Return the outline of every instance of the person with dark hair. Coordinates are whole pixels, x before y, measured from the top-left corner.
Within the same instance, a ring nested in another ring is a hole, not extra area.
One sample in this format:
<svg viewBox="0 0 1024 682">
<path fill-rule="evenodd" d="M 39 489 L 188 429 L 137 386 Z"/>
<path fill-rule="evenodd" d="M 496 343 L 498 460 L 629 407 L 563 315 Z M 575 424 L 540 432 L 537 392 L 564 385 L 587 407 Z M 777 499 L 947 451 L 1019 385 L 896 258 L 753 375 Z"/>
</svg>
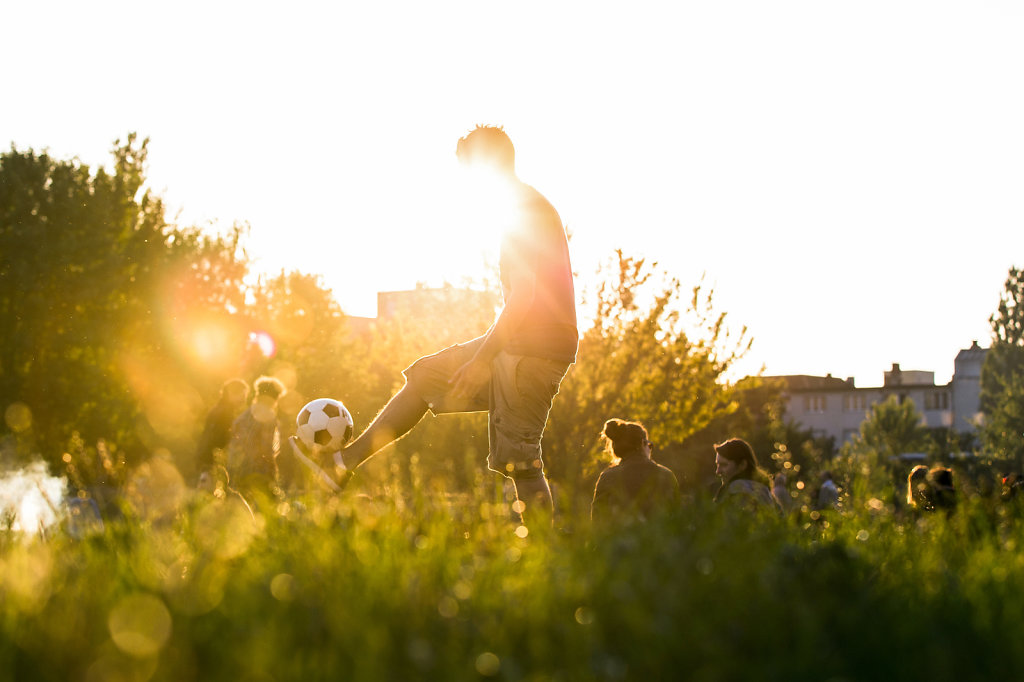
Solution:
<svg viewBox="0 0 1024 682">
<path fill-rule="evenodd" d="M 234 378 L 225 382 L 221 387 L 218 401 L 208 413 L 205 421 L 204 428 L 197 445 L 196 458 L 197 486 L 204 488 L 211 488 L 216 477 L 213 471 L 217 463 L 216 452 L 225 450 L 230 440 L 232 424 L 243 410 L 248 397 L 249 385 L 242 379 Z"/>
<path fill-rule="evenodd" d="M 1018 497 L 1018 494 L 1021 488 L 1024 487 L 1024 476 L 1017 472 L 1013 472 L 1004 476 L 1000 480 L 1000 498 L 1005 502 L 1011 501 Z"/>
<path fill-rule="evenodd" d="M 944 510 L 948 513 L 953 511 L 957 504 L 957 497 L 954 482 L 953 471 L 946 467 L 934 466 L 927 473 L 926 479 L 929 489 L 929 494 L 932 510 Z"/>
<path fill-rule="evenodd" d="M 793 504 L 787 485 L 787 475 L 781 471 L 772 476 L 772 485 L 770 490 L 772 497 L 782 513 L 785 514 L 789 512 Z"/>
<path fill-rule="evenodd" d="M 918 510 L 932 510 L 929 492 L 929 487 L 927 479 L 928 473 L 928 467 L 924 465 L 917 465 L 912 468 L 907 477 L 907 482 L 906 503 L 908 508 Z"/>
<path fill-rule="evenodd" d="M 916 465 L 909 474 L 907 481 L 907 504 L 910 509 L 929 512 L 939 510 L 944 510 L 948 513 L 954 510 L 957 503 L 957 499 L 952 470 L 941 466 L 935 466 L 930 469 L 924 465 Z"/>
<path fill-rule="evenodd" d="M 831 510 L 836 508 L 839 502 L 839 490 L 833 479 L 831 471 L 824 471 L 821 475 L 821 482 L 818 488 L 814 505 L 814 509 L 820 511 Z"/>
<path fill-rule="evenodd" d="M 602 433 L 606 449 L 614 458 L 614 463 L 602 472 L 596 484 L 591 509 L 592 520 L 596 523 L 602 523 L 649 519 L 658 512 L 669 510 L 679 503 L 679 485 L 675 474 L 668 468 L 653 461 L 651 455 L 653 446 L 644 426 L 637 422 L 611 418 L 605 423 Z"/>
<path fill-rule="evenodd" d="M 516 176 L 514 147 L 502 127 L 478 126 L 457 142 L 456 153 L 460 163 L 475 171 L 482 184 L 473 192 L 490 197 L 489 227 L 502 231 L 498 270 L 505 304 L 489 330 L 482 336 L 421 358 L 404 370 L 405 383 L 370 424 L 355 440 L 336 453 L 324 453 L 322 465 L 343 488 L 357 467 L 388 444 L 405 435 L 426 413 L 489 412 L 489 468 L 513 480 L 520 505 L 526 504 L 526 515 L 536 514 L 535 518 L 551 518 L 553 511 L 551 492 L 543 467 L 541 443 L 551 405 L 563 377 L 576 359 L 578 336 L 573 277 L 565 229 L 557 211 L 544 196 Z M 293 438 L 293 446 L 303 451 L 303 445 Z"/>
<path fill-rule="evenodd" d="M 226 465 L 230 486 L 245 496 L 253 492 L 266 496 L 281 497 L 277 459 L 280 451 L 280 427 L 277 411 L 278 401 L 286 392 L 284 384 L 275 377 L 263 376 L 254 381 L 254 398 L 249 408 L 236 418 L 232 425 Z"/>
<path fill-rule="evenodd" d="M 760 468 L 752 447 L 744 439 L 734 438 L 714 446 L 715 453 L 716 473 L 722 482 L 714 498 L 715 502 L 732 504 L 753 509 L 772 509 L 778 513 L 779 509 L 773 499 L 767 483 L 767 476 Z"/>
</svg>

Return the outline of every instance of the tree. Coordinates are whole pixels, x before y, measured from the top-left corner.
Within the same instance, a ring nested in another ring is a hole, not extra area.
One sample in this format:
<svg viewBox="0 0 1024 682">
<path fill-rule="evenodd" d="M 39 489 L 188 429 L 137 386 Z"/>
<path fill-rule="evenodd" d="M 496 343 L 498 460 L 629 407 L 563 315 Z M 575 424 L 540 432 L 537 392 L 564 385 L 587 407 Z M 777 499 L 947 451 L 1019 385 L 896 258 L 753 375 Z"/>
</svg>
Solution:
<svg viewBox="0 0 1024 682">
<path fill-rule="evenodd" d="M 922 425 L 923 417 L 911 400 L 900 401 L 897 396 L 893 395 L 884 401 L 872 404 L 865 419 L 861 423 L 859 433 L 855 435 L 849 445 L 853 453 L 874 452 L 883 461 L 893 461 L 903 454 L 920 451 L 925 446 L 928 436 L 927 429 Z"/>
<path fill-rule="evenodd" d="M 712 292 L 697 284 L 687 294 L 679 282 L 645 259 L 625 256 L 620 249 L 600 273 L 603 277 L 593 297 L 592 323 L 582 331 L 577 362 L 565 379 L 554 402 L 544 440 L 545 460 L 552 478 L 581 507 L 588 503 L 594 479 L 602 462 L 599 435 L 606 419 L 617 417 L 644 422 L 658 448 L 655 457 L 659 459 L 721 415 L 735 411 L 734 390 L 723 380 L 728 368 L 751 346 L 745 328 L 734 338 L 725 324 L 726 314 L 713 311 Z"/>
<path fill-rule="evenodd" d="M 197 320 L 227 316 L 242 305 L 241 281 L 247 267 L 239 252 L 241 228 L 235 227 L 225 236 L 210 237 L 195 229 L 180 229 L 166 223 L 162 201 L 144 188 L 147 143 L 131 134 L 124 143 L 114 142 L 112 173 L 100 167 L 95 172 L 76 160 L 59 161 L 42 152 L 11 150 L 0 157 L 0 330 L 0 397 L 30 413 L 35 445 L 52 462 L 72 434 L 79 431 L 88 442 L 105 436 L 131 448 L 152 449 L 187 436 L 200 396 L 190 381 L 208 368 L 210 358 L 195 350 L 200 344 L 213 349 L 217 343 L 197 344 Z"/>
<path fill-rule="evenodd" d="M 990 455 L 1000 459 L 1013 461 L 1018 469 L 1024 468 L 1024 271 L 1011 267 L 1007 277 L 997 310 L 990 318 L 993 332 L 993 339 L 982 368 L 980 399 L 984 422 L 981 432 L 983 445 Z"/>
<path fill-rule="evenodd" d="M 907 472 L 898 456 L 903 454 L 922 451 L 927 445 L 929 438 L 928 430 L 923 424 L 923 417 L 911 400 L 900 400 L 893 394 L 885 401 L 872 404 L 865 419 L 861 423 L 859 433 L 841 447 L 839 460 L 834 468 L 835 477 L 855 498 L 863 500 L 870 496 L 881 495 L 897 500 Z"/>
</svg>

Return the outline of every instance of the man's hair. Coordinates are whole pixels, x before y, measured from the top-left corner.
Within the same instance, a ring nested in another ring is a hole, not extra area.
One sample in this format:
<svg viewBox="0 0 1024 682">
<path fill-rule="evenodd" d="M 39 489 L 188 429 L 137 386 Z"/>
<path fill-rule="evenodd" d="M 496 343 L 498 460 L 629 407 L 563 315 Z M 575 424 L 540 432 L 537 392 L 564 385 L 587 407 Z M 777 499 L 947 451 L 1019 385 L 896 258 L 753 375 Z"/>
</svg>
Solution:
<svg viewBox="0 0 1024 682">
<path fill-rule="evenodd" d="M 458 141 L 456 153 L 458 159 L 462 162 L 470 162 L 483 161 L 503 170 L 508 171 L 514 171 L 515 165 L 515 153 L 513 145 L 509 137 L 500 126 L 477 125 L 474 129 Z"/>
<path fill-rule="evenodd" d="M 286 390 L 284 385 L 281 381 L 274 377 L 268 376 L 262 376 L 254 382 L 255 396 L 268 396 L 274 399 L 278 399 Z"/>
</svg>

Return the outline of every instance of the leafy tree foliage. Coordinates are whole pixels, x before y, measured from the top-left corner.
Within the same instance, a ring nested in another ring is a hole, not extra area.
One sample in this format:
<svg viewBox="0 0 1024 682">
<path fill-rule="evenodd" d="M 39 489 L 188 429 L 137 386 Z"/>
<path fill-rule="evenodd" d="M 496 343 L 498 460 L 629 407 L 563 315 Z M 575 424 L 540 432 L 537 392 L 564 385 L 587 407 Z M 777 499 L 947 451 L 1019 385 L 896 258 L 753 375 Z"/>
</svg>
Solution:
<svg viewBox="0 0 1024 682">
<path fill-rule="evenodd" d="M 299 408 L 308 399 L 333 395 L 341 397 L 352 380 L 349 362 L 351 346 L 357 345 L 350 332 L 350 324 L 330 290 L 324 286 L 318 277 L 294 271 L 258 281 L 250 290 L 250 301 L 245 310 L 246 325 L 250 338 L 246 377 L 264 373 L 274 374 L 284 381 L 289 390 L 285 404 Z"/>
<path fill-rule="evenodd" d="M 869 491 L 886 490 L 888 496 L 897 502 L 909 467 L 901 463 L 900 455 L 913 452 L 923 452 L 928 446 L 930 435 L 923 423 L 923 417 L 911 400 L 900 401 L 894 394 L 884 401 L 872 404 L 865 419 L 861 423 L 859 433 L 841 447 L 840 460 L 835 468 L 837 472 L 836 480 L 857 499 L 865 499 Z"/>
<path fill-rule="evenodd" d="M 1024 464 L 1024 270 L 1010 268 L 997 310 L 990 318 L 993 332 L 991 347 L 986 356 L 981 375 L 981 409 L 985 417 L 982 433 L 983 444 L 990 455 L 1001 459 L 1014 461 L 1019 470 Z"/>
<path fill-rule="evenodd" d="M 186 434 L 199 398 L 190 380 L 205 370 L 222 345 L 212 338 L 205 345 L 196 341 L 214 320 L 242 306 L 240 283 L 246 266 L 239 256 L 241 228 L 236 227 L 223 237 L 208 237 L 193 229 L 180 229 L 166 223 L 162 201 L 144 188 L 147 142 L 131 134 L 124 143 L 114 142 L 112 170 L 92 169 L 76 160 L 62 161 L 40 152 L 11 150 L 0 157 L 0 360 L 0 391 L 6 406 L 17 405 L 31 415 L 31 430 L 24 421 L 7 427 L 18 432 L 23 444 L 31 434 L 50 460 L 75 430 L 91 440 L 107 436 L 129 446 L 151 449 Z"/>
<path fill-rule="evenodd" d="M 927 429 L 922 425 L 923 417 L 911 400 L 900 401 L 895 394 L 884 401 L 872 404 L 865 419 L 860 426 L 859 433 L 853 437 L 850 447 L 853 454 L 870 451 L 875 453 L 884 460 L 892 460 L 905 453 L 921 451 L 926 443 L 928 435 Z"/>
<path fill-rule="evenodd" d="M 602 279 L 590 302 L 584 299 L 585 315 L 592 315 L 590 324 L 583 329 L 577 360 L 555 398 L 544 443 L 545 458 L 553 478 L 569 495 L 577 491 L 576 504 L 586 504 L 603 458 L 599 436 L 606 419 L 617 417 L 644 422 L 658 449 L 655 456 L 676 446 L 720 416 L 737 410 L 733 389 L 724 381 L 724 373 L 751 346 L 745 329 L 735 338 L 725 326 L 726 314 L 713 311 L 712 293 L 698 284 L 686 293 L 679 281 L 666 275 L 656 264 L 618 252 L 602 270 Z"/>
</svg>

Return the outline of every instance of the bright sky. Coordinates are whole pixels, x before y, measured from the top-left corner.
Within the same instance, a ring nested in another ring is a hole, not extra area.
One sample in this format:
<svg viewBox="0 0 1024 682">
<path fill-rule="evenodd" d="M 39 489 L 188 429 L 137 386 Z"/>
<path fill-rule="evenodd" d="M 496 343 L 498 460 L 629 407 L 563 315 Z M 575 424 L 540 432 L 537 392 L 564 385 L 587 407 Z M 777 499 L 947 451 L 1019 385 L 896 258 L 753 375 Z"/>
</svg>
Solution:
<svg viewBox="0 0 1024 682">
<path fill-rule="evenodd" d="M 878 385 L 893 361 L 948 381 L 956 352 L 976 339 L 988 346 L 989 322 L 1010 265 L 1024 266 L 1024 9 L 1016 0 L 913 1 L 737 0 L 620 3 L 532 1 L 388 2 L 96 2 L 8 2 L 0 8 L 4 103 L 0 108 L 0 141 L 105 165 L 114 139 L 133 131 L 150 138 L 149 181 L 186 223 L 251 224 L 250 250 L 262 270 L 298 269 L 322 274 L 349 314 L 374 315 L 376 292 L 480 277 L 491 232 L 467 229 L 457 193 L 455 141 L 477 123 L 503 124 L 517 148 L 519 176 L 549 196 L 573 234 L 572 256 L 584 287 L 599 263 L 617 249 L 656 260 L 690 287 L 704 275 L 734 326 L 747 325 L 755 342 L 744 369 L 856 377 L 858 386 Z"/>
</svg>

